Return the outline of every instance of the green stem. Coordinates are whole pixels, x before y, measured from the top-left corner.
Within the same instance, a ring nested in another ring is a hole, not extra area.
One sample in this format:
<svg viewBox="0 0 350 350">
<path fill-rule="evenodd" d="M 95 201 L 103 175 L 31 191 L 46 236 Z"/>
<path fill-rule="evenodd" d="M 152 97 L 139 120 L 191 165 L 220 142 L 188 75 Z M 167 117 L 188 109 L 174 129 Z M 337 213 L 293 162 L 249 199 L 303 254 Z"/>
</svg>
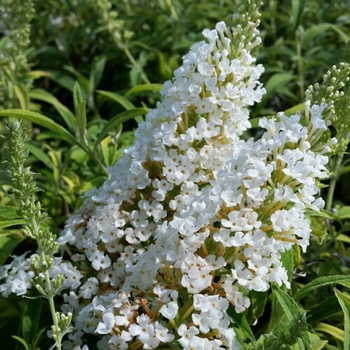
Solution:
<svg viewBox="0 0 350 350">
<path fill-rule="evenodd" d="M 304 86 L 303 67 L 302 52 L 301 47 L 301 43 L 300 39 L 299 30 L 297 29 L 295 33 L 296 46 L 297 58 L 297 62 L 298 78 L 300 94 L 301 99 L 305 98 L 304 97 L 304 90 L 305 92 Z"/>
<path fill-rule="evenodd" d="M 335 164 L 334 165 L 333 169 L 331 169 L 333 172 L 333 176 L 331 177 L 326 199 L 326 204 L 325 209 L 329 211 L 332 207 L 333 205 L 334 191 L 335 193 L 336 184 L 341 174 L 342 164 L 345 152 L 341 152 L 343 153 L 338 154 L 335 156 L 336 158 L 333 164 Z M 350 132 L 345 136 L 345 140 L 349 140 L 350 136 Z M 339 139 L 338 142 L 341 142 L 341 139 Z"/>
<path fill-rule="evenodd" d="M 46 294 L 47 292 L 46 298 L 48 299 L 53 322 L 55 331 L 53 331 L 54 335 L 55 345 L 57 349 L 57 350 L 61 350 L 61 346 L 62 334 L 59 330 L 59 325 L 58 321 L 55 307 L 53 294 L 52 287 L 48 270 L 44 272 L 46 288 Z M 40 255 L 41 261 L 45 261 L 45 253 L 41 251 Z"/>
<path fill-rule="evenodd" d="M 338 177 L 338 169 L 342 161 L 343 156 L 337 156 L 337 159 L 335 163 L 336 164 L 335 167 L 334 174 L 330 180 L 330 183 L 328 189 L 325 208 L 327 211 L 331 210 L 332 207 L 334 194 L 337 181 Z"/>
<path fill-rule="evenodd" d="M 94 160 L 99 167 L 103 173 L 105 175 L 109 175 L 105 167 L 101 161 L 97 156 L 90 148 L 88 144 L 84 143 L 79 143 L 79 145 L 86 153 L 88 155 Z"/>
<path fill-rule="evenodd" d="M 132 64 L 134 66 L 138 69 L 139 69 L 141 73 L 141 77 L 143 81 L 147 84 L 151 84 L 151 83 L 143 71 L 142 67 L 141 67 L 135 59 L 132 54 L 128 48 L 124 43 L 122 46 L 122 48 L 124 52 L 128 58 L 129 60 Z"/>
</svg>

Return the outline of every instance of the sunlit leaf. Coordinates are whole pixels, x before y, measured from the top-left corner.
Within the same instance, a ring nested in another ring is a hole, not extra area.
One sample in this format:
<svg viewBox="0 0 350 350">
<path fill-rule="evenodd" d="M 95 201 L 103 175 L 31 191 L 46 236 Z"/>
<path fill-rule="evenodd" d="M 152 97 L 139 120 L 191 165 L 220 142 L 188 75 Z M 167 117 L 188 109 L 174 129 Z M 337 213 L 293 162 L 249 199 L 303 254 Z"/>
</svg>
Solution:
<svg viewBox="0 0 350 350">
<path fill-rule="evenodd" d="M 336 217 L 337 217 L 342 220 L 345 219 L 349 219 L 350 217 L 350 206 L 343 206 L 337 210 L 336 213 Z"/>
<path fill-rule="evenodd" d="M 162 84 L 141 84 L 143 85 L 138 85 L 132 88 L 126 92 L 125 96 L 129 96 L 129 95 L 141 92 L 149 91 L 154 92 L 159 92 L 162 90 L 163 86 Z"/>
<path fill-rule="evenodd" d="M 96 142 L 96 146 L 107 136 L 110 131 L 115 131 L 119 125 L 125 122 L 126 121 L 138 117 L 136 116 L 144 115 L 148 112 L 148 108 L 134 108 L 134 109 L 123 112 L 119 114 L 110 120 L 108 122 L 105 126 L 101 133 L 100 133 Z"/>
<path fill-rule="evenodd" d="M 324 323 L 320 323 L 314 327 L 315 330 L 326 333 L 330 335 L 334 338 L 342 342 L 344 342 L 344 331 L 332 325 Z"/>
<path fill-rule="evenodd" d="M 71 134 L 64 128 L 49 118 L 43 115 L 36 112 L 18 109 L 9 109 L 5 110 L 0 110 L 0 117 L 7 117 L 12 118 L 25 119 L 49 129 L 62 139 L 63 139 L 72 144 L 79 144 L 75 137 Z"/>
</svg>

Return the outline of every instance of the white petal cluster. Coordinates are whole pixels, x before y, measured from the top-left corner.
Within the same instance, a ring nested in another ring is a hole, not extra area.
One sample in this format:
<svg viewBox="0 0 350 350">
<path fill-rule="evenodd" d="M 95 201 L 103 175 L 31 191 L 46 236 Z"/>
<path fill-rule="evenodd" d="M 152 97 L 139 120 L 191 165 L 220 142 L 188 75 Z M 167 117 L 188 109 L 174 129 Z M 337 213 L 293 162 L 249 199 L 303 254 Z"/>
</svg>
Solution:
<svg viewBox="0 0 350 350">
<path fill-rule="evenodd" d="M 281 113 L 277 119 L 261 119 L 259 126 L 265 131 L 259 140 L 242 138 L 243 133 L 250 127 L 248 107 L 261 100 L 264 90 L 259 80 L 264 67 L 257 65 L 249 50 L 259 42 L 255 23 L 250 24 L 255 36 L 254 41 L 237 46 L 233 44 L 242 36 L 242 28 L 229 29 L 223 22 L 217 24 L 216 29 L 203 31 L 206 41 L 195 44 L 183 59 L 183 65 L 175 71 L 174 79 L 166 83 L 162 91 L 163 99 L 137 129 L 135 144 L 126 150 L 122 158 L 109 169 L 110 177 L 100 188 L 89 191 L 81 208 L 70 216 L 59 239 L 72 252 L 71 263 L 57 262 L 53 270 L 66 276 L 63 310 L 74 311 L 74 332 L 68 335 L 65 348 L 83 348 L 84 333 L 98 334 L 98 349 L 129 349 L 155 349 L 170 341 L 183 349 L 240 349 L 227 311 L 242 312 L 250 306 L 249 291 L 267 292 L 271 283 L 290 285 L 281 257 L 297 243 L 304 251 L 308 245 L 311 232 L 309 221 L 305 217 L 305 209 L 321 210 L 323 202 L 318 196 L 317 180 L 326 178 L 327 146 L 314 151 L 314 144 L 327 127 L 322 121 L 323 106 L 312 106 L 306 102 L 308 121 L 298 114 L 288 117 Z"/>
<path fill-rule="evenodd" d="M 15 294 L 19 296 L 26 294 L 31 285 L 29 281 L 34 277 L 34 272 L 30 270 L 31 265 L 29 259 L 26 259 L 26 253 L 21 256 L 13 257 L 13 260 L 11 264 L 0 266 L 0 280 L 6 279 L 6 283 L 0 284 L 0 292 L 4 297 L 8 297 L 11 293 Z"/>
</svg>

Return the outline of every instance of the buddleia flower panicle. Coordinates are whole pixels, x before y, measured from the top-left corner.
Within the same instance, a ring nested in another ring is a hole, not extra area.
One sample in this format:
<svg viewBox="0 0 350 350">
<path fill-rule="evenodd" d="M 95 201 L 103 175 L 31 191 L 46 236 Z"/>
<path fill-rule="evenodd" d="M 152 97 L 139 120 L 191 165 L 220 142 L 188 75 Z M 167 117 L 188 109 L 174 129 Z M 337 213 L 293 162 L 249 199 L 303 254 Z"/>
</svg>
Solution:
<svg viewBox="0 0 350 350">
<path fill-rule="evenodd" d="M 260 101 L 265 91 L 259 79 L 264 70 L 250 51 L 261 42 L 258 29 L 259 15 L 257 2 L 249 1 L 234 20 L 232 29 L 220 21 L 213 30 L 203 30 L 204 40 L 193 45 L 171 80 L 165 83 L 161 93 L 163 98 L 137 128 L 134 145 L 125 150 L 121 159 L 108 170 L 110 176 L 102 186 L 88 191 L 82 206 L 69 217 L 59 239 L 60 245 L 68 247 L 72 255 L 69 263 L 58 257 L 54 261 L 50 273 L 65 275 L 62 312 L 73 311 L 74 332 L 69 334 L 63 346 L 67 349 L 89 349 L 84 343 L 85 334 L 95 335 L 97 349 L 155 349 L 170 346 L 185 349 L 241 349 L 233 328 L 232 312 L 241 313 L 251 307 L 250 292 L 267 292 L 272 283 L 289 288 L 291 282 L 282 261 L 283 254 L 298 245 L 303 252 L 309 245 L 311 230 L 305 211 L 322 209 L 325 203 L 319 196 L 319 182 L 328 177 L 327 167 L 331 139 L 322 140 L 331 123 L 328 100 L 307 99 L 304 110 L 290 116 L 280 112 L 276 118 L 261 118 L 259 125 L 264 131 L 258 140 L 244 138 L 245 132 L 250 129 L 249 108 Z"/>
</svg>

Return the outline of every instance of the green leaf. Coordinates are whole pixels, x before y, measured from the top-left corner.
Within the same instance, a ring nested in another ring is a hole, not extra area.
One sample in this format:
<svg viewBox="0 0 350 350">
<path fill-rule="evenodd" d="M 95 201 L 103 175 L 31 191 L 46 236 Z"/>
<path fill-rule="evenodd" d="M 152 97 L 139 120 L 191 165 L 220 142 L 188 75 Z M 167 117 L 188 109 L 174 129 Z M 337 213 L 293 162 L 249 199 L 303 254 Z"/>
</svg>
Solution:
<svg viewBox="0 0 350 350">
<path fill-rule="evenodd" d="M 293 321 L 295 320 L 295 316 L 293 311 L 302 310 L 297 304 L 294 299 L 289 296 L 285 291 L 282 291 L 282 289 L 277 287 L 273 287 L 273 291 L 276 296 L 278 301 L 282 307 L 283 310 L 286 316 L 289 321 Z"/>
<path fill-rule="evenodd" d="M 116 102 L 126 109 L 126 110 L 130 110 L 135 108 L 134 104 L 128 100 L 128 99 L 123 96 L 116 93 L 111 92 L 107 91 L 98 90 L 97 93 L 112 100 Z"/>
<path fill-rule="evenodd" d="M 309 344 L 309 340 L 307 334 L 306 311 L 299 306 L 294 299 L 290 296 L 283 290 L 275 285 L 272 288 L 273 292 L 282 308 L 285 316 L 287 318 L 289 325 L 287 329 L 286 329 L 289 334 L 288 338 L 290 338 L 291 346 L 295 342 L 297 342 L 299 349 L 305 349 L 305 345 Z M 282 329 L 287 327 L 283 323 L 278 325 L 283 333 L 284 330 Z"/>
<path fill-rule="evenodd" d="M 27 87 L 20 85 L 15 85 L 14 88 L 15 94 L 20 104 L 20 107 L 23 109 L 27 110 L 29 107 L 29 90 Z"/>
<path fill-rule="evenodd" d="M 302 103 L 298 104 L 284 111 L 284 113 L 286 116 L 290 116 L 300 111 L 306 110 L 305 109 L 305 103 Z"/>
<path fill-rule="evenodd" d="M 350 40 L 350 36 L 346 34 L 347 33 L 343 31 L 339 25 L 332 25 L 332 29 L 338 34 L 340 39 L 346 44 L 348 44 Z"/>
<path fill-rule="evenodd" d="M 19 216 L 17 213 L 18 208 L 11 206 L 0 206 L 0 220 L 1 218 L 8 219 L 12 219 L 19 218 Z"/>
<path fill-rule="evenodd" d="M 328 342 L 329 341 L 322 340 L 317 334 L 308 332 L 308 336 L 310 343 L 310 347 L 307 348 L 310 350 L 310 349 L 315 350 L 319 350 L 323 349 Z M 291 350 L 293 349 L 294 350 L 292 346 Z"/>
<path fill-rule="evenodd" d="M 337 209 L 336 216 L 336 217 L 342 220 L 345 219 L 349 219 L 350 217 L 350 206 L 342 206 L 338 211 Z"/>
<path fill-rule="evenodd" d="M 313 291 L 321 287 L 333 284 L 345 282 L 349 282 L 350 280 L 350 276 L 344 275 L 336 275 L 334 276 L 325 276 L 319 277 L 312 281 L 302 288 L 293 296 L 295 300 L 298 300 L 306 296 Z"/>
<path fill-rule="evenodd" d="M 344 317 L 344 349 L 350 349 L 350 298 L 349 294 L 341 292 L 334 288 L 335 294 L 343 311 Z"/>
<path fill-rule="evenodd" d="M 282 263 L 284 268 L 285 268 L 288 276 L 288 281 L 291 282 L 293 277 L 294 269 L 294 249 L 289 249 L 291 250 L 286 250 L 286 251 L 282 253 L 281 260 Z"/>
<path fill-rule="evenodd" d="M 12 337 L 18 341 L 24 346 L 25 350 L 31 350 L 30 346 L 29 346 L 25 340 L 18 336 L 13 335 Z"/>
<path fill-rule="evenodd" d="M 2 229 L 10 227 L 24 224 L 26 221 L 23 219 L 14 219 L 10 220 L 0 220 L 0 229 Z"/>
<path fill-rule="evenodd" d="M 339 316 L 340 311 L 340 307 L 336 297 L 331 295 L 325 299 L 321 300 L 315 300 L 308 308 L 308 317 L 307 319 L 309 323 L 313 325 L 320 322 L 325 320 L 329 320 L 330 318 L 335 316 Z"/>
<path fill-rule="evenodd" d="M 292 0 L 292 14 L 291 19 L 292 23 L 291 30 L 293 32 L 297 29 L 300 23 L 303 11 L 303 10 L 305 7 L 305 0 Z"/>
<path fill-rule="evenodd" d="M 338 241 L 339 241 L 350 244 L 350 237 L 344 234 L 338 234 L 335 239 Z"/>
<path fill-rule="evenodd" d="M 344 331 L 335 326 L 324 323 L 320 323 L 316 326 L 314 326 L 314 329 L 318 331 L 326 333 L 330 335 L 335 339 L 340 340 L 338 341 L 344 342 Z M 344 349 L 346 349 L 345 346 Z"/>
<path fill-rule="evenodd" d="M 334 214 L 332 215 L 330 215 L 330 212 L 324 211 L 325 210 L 319 212 L 314 210 L 306 209 L 305 211 L 305 215 L 311 217 L 322 217 L 328 219 L 334 219 Z"/>
<path fill-rule="evenodd" d="M 75 114 L 77 114 L 77 111 L 81 102 L 83 101 L 83 99 L 80 86 L 78 82 L 75 82 L 73 90 L 73 101 L 75 110 Z"/>
<path fill-rule="evenodd" d="M 107 136 L 106 138 L 102 140 L 101 145 L 102 152 L 104 159 L 104 164 L 108 167 L 112 165 L 116 162 L 118 154 L 117 153 L 117 148 L 115 144 L 113 146 L 112 142 L 112 138 L 111 136 Z"/>
<path fill-rule="evenodd" d="M 290 81 L 295 78 L 293 74 L 287 73 L 277 73 L 273 75 L 272 75 L 265 85 L 266 93 L 263 97 L 261 102 L 259 105 L 260 109 L 261 108 L 266 105 L 266 104 L 277 90 L 284 86 Z"/>
<path fill-rule="evenodd" d="M 319 35 L 324 35 L 324 33 L 330 30 L 334 31 L 335 32 L 339 35 L 340 40 L 344 42 L 346 44 L 350 41 L 350 37 L 343 31 L 339 25 L 337 25 L 329 23 L 319 23 L 321 24 L 316 24 L 307 29 L 304 34 L 302 40 L 303 45 L 311 45 L 312 42 L 315 37 Z"/>
<path fill-rule="evenodd" d="M 232 318 L 234 322 L 237 326 L 244 334 L 250 341 L 256 341 L 256 339 L 246 318 L 244 314 L 235 312 L 234 308 L 231 306 L 228 310 L 228 315 Z"/>
<path fill-rule="evenodd" d="M 275 317 L 270 317 L 269 324 L 267 329 L 266 332 L 269 333 L 273 332 L 281 323 L 281 321 L 285 312 L 284 313 L 284 308 L 285 302 L 284 304 L 279 301 L 283 297 L 279 297 L 279 292 L 274 291 L 280 288 L 274 286 L 273 291 L 271 298 L 271 311 L 274 316 Z M 282 295 L 286 294 L 284 291 Z M 290 298 L 289 295 L 288 298 Z"/>
<path fill-rule="evenodd" d="M 38 331 L 38 328 L 40 320 L 42 305 L 42 298 L 32 298 L 34 299 L 29 299 L 25 302 L 23 311 L 22 324 L 22 329 L 23 339 L 29 344 L 34 345 L 36 336 Z"/>
<path fill-rule="evenodd" d="M 40 338 L 42 335 L 46 330 L 46 328 L 44 328 L 40 330 L 34 335 L 33 339 L 32 344 L 33 349 L 37 350 L 38 349 L 40 348 L 37 346 L 38 341 L 39 343 Z"/>
<path fill-rule="evenodd" d="M 76 120 L 74 114 L 64 105 L 54 96 L 50 93 L 42 89 L 34 89 L 30 91 L 30 98 L 35 99 L 46 102 L 52 105 L 57 111 L 61 116 L 65 122 L 69 130 L 72 132 L 77 129 L 76 128 Z"/>
<path fill-rule="evenodd" d="M 59 71 L 47 70 L 46 72 L 48 77 L 55 82 L 61 86 L 72 92 L 75 83 L 75 79 Z"/>
<path fill-rule="evenodd" d="M 79 72 L 72 67 L 68 66 L 64 66 L 64 70 L 65 69 L 69 72 L 74 75 L 77 81 L 78 81 L 84 95 L 83 95 L 85 99 L 89 94 L 89 80 L 85 77 Z M 73 88 L 74 90 L 74 87 Z"/>
<path fill-rule="evenodd" d="M 106 62 L 106 56 L 102 56 L 96 60 L 93 65 L 92 68 L 90 75 L 89 82 L 89 90 L 90 94 L 94 92 L 100 81 L 102 77 Z"/>
<path fill-rule="evenodd" d="M 8 236 L 6 235 L 0 235 L 0 265 L 3 265 L 12 253 L 13 251 L 16 247 L 24 238 L 23 236 L 13 234 Z"/>
<path fill-rule="evenodd" d="M 263 314 L 266 307 L 267 300 L 268 296 L 268 292 L 264 292 L 250 291 L 249 295 L 251 303 L 251 305 L 247 311 L 246 315 L 248 320 L 255 320 L 261 317 Z"/>
<path fill-rule="evenodd" d="M 79 142 L 77 141 L 75 137 L 64 128 L 60 125 L 53 121 L 49 118 L 43 115 L 36 112 L 26 110 L 14 109 L 9 109 L 5 110 L 0 110 L 0 117 L 5 117 L 23 119 L 28 120 L 32 122 L 47 128 L 52 131 L 58 136 L 71 144 L 76 144 L 80 146 Z"/>
<path fill-rule="evenodd" d="M 25 146 L 28 150 L 31 153 L 39 160 L 44 163 L 47 168 L 52 169 L 53 169 L 53 165 L 52 162 L 48 156 L 39 148 L 34 145 L 34 144 L 30 142 L 26 142 Z"/>
<path fill-rule="evenodd" d="M 99 135 L 95 145 L 95 149 L 99 143 L 107 136 L 110 131 L 112 131 L 116 130 L 118 126 L 126 121 L 134 118 L 138 116 L 146 114 L 149 110 L 146 108 L 134 108 L 134 109 L 123 112 L 114 117 L 110 120 L 108 122 L 105 126 L 104 128 Z"/>
<path fill-rule="evenodd" d="M 79 134 L 82 141 L 86 144 L 87 144 L 87 140 L 86 138 L 87 132 L 86 127 L 87 123 L 86 112 L 86 103 L 85 101 L 81 101 L 78 107 L 76 112 L 78 127 Z"/>
<path fill-rule="evenodd" d="M 159 92 L 162 90 L 163 86 L 162 84 L 143 84 L 135 86 L 126 92 L 125 96 L 129 96 L 129 95 L 137 93 L 146 91 Z"/>
</svg>

